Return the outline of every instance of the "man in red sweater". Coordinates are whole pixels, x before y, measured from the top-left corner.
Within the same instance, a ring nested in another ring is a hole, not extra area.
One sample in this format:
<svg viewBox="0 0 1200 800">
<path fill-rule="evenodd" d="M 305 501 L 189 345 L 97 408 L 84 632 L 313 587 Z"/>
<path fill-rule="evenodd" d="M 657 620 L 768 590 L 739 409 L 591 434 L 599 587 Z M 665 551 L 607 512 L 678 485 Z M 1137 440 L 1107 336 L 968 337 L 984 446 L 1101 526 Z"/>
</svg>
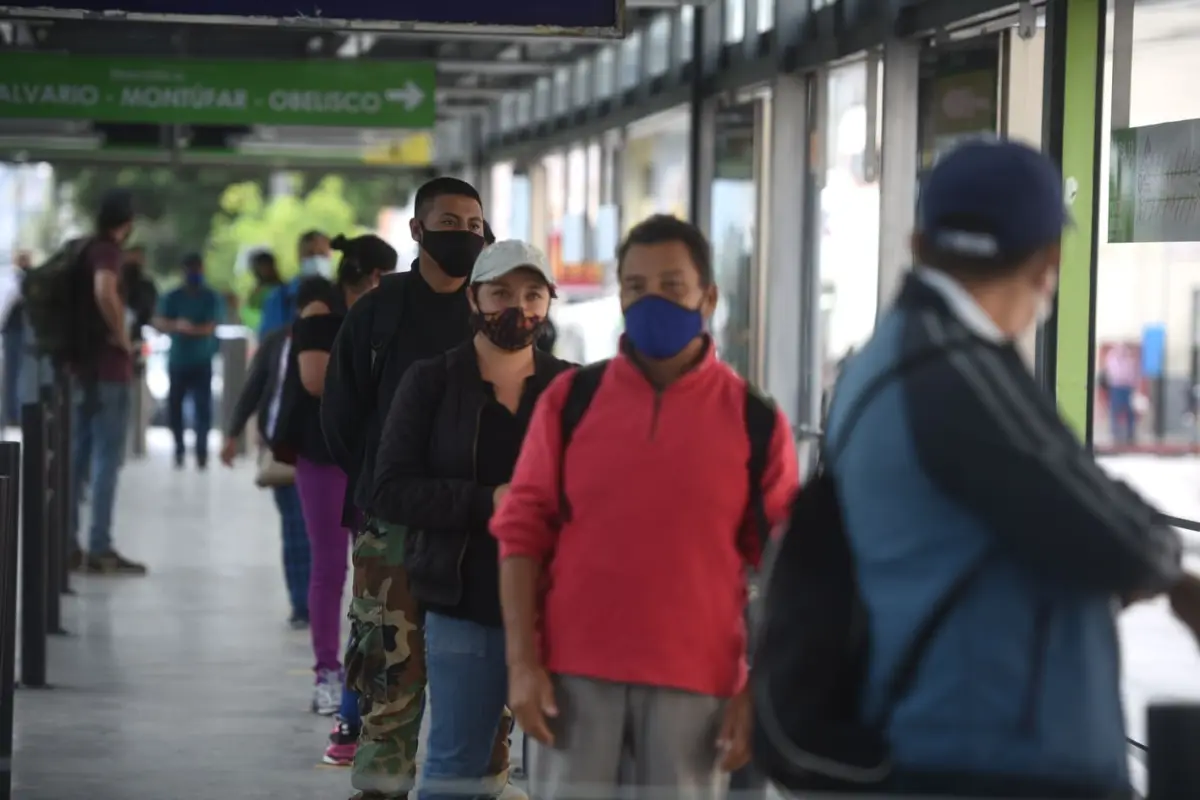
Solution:
<svg viewBox="0 0 1200 800">
<path fill-rule="evenodd" d="M 626 331 L 620 354 L 605 366 L 595 394 L 563 453 L 562 415 L 576 371 L 562 375 L 547 388 L 534 413 L 511 484 L 490 525 L 500 545 L 502 601 L 506 631 L 511 706 L 524 731 L 541 743 L 531 770 L 531 794 L 545 800 L 614 795 L 623 751 L 633 754 L 635 784 L 666 789 L 665 797 L 711 800 L 723 796 L 727 775 L 749 760 L 750 701 L 746 689 L 745 573 L 760 555 L 760 507 L 770 528 L 783 521 L 798 483 L 798 465 L 788 420 L 776 411 L 761 482 L 761 505 L 752 501 L 747 403 L 754 402 L 745 381 L 719 360 L 704 329 L 718 302 L 708 241 L 696 227 L 671 217 L 655 216 L 634 227 L 620 249 L 618 268 Z"/>
</svg>

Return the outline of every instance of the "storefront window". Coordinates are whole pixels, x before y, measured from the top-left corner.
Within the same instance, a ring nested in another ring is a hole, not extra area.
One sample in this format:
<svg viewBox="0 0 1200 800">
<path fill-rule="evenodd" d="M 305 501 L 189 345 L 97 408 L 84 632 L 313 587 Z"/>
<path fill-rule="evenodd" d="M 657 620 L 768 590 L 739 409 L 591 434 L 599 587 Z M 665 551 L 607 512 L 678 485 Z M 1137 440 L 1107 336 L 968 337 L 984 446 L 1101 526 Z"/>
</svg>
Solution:
<svg viewBox="0 0 1200 800">
<path fill-rule="evenodd" d="M 711 232 L 715 279 L 720 295 L 720 301 L 711 324 L 711 329 L 721 357 L 742 375 L 750 377 L 753 330 L 753 277 L 756 261 L 758 181 L 757 174 L 761 133 L 758 129 L 758 99 L 721 109 L 717 116 L 715 151 L 715 168 L 711 199 Z"/>
<path fill-rule="evenodd" d="M 860 61 L 830 71 L 827 84 L 827 127 L 825 132 L 826 170 L 821 196 L 821 222 L 819 260 L 822 291 L 822 332 L 825 390 L 830 389 L 839 363 L 865 341 L 873 331 L 877 308 L 880 195 L 877 177 L 866 173 L 867 124 L 873 116 L 867 113 L 868 62 Z"/>
<path fill-rule="evenodd" d="M 1132 30 L 1118 25 L 1110 13 L 1103 127 L 1112 137 L 1102 136 L 1100 195 L 1095 330 L 1096 388 L 1093 436 L 1097 453 L 1138 453 L 1137 457 L 1108 461 L 1171 516 L 1200 521 L 1200 466 L 1193 457 L 1200 449 L 1197 403 L 1200 393 L 1200 192 L 1193 177 L 1200 169 L 1200 96 L 1179 80 L 1200 66 L 1200 30 L 1194 25 L 1200 6 L 1196 0 L 1138 1 L 1134 7 Z M 1113 54 L 1118 42 L 1133 43 L 1128 63 L 1115 63 Z M 1128 91 L 1114 91 L 1125 77 Z M 1166 458 L 1183 453 L 1193 458 Z"/>
<path fill-rule="evenodd" d="M 642 34 L 640 30 L 629 34 L 622 44 L 621 51 L 620 74 L 620 86 L 622 90 L 631 89 L 639 83 L 641 74 Z"/>
<path fill-rule="evenodd" d="M 498 240 L 513 238 L 512 230 L 513 204 L 513 187 L 514 171 L 512 162 L 501 162 L 491 168 L 489 187 L 490 197 L 486 199 L 486 215 L 493 232 Z"/>
<path fill-rule="evenodd" d="M 671 14 L 663 11 L 651 23 L 648 29 L 647 69 L 650 76 L 658 76 L 666 72 L 669 66 L 670 56 L 670 40 Z"/>
<path fill-rule="evenodd" d="M 745 0 L 724 0 L 724 42 L 728 44 L 739 42 L 745 37 L 746 27 L 745 10 Z"/>
<path fill-rule="evenodd" d="M 677 41 L 680 63 L 686 64 L 691 62 L 694 37 L 694 8 L 690 5 L 683 5 L 679 11 L 679 36 Z"/>
<path fill-rule="evenodd" d="M 623 178 L 622 216 L 625 230 L 645 218 L 656 213 L 670 214 L 683 218 L 688 217 L 689 161 L 689 119 L 685 109 L 680 108 L 642 120 L 629 127 L 624 148 L 622 152 Z"/>
</svg>

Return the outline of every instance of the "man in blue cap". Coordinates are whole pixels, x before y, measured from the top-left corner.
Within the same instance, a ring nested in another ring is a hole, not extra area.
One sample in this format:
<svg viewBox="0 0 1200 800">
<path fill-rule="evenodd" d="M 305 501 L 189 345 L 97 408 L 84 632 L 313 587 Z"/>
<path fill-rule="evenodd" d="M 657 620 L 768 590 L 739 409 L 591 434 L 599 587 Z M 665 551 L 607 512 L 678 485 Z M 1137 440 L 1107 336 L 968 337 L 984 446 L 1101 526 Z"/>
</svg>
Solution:
<svg viewBox="0 0 1200 800">
<path fill-rule="evenodd" d="M 1175 612 L 1193 631 L 1200 630 L 1198 581 L 1181 571 L 1181 539 L 1154 508 L 1103 472 L 1059 417 L 1054 402 L 1035 382 L 1014 343 L 1053 308 L 1063 230 L 1069 223 L 1059 171 L 1042 153 L 1013 142 L 969 142 L 946 155 L 924 180 L 913 243 L 916 265 L 870 342 L 846 363 L 828 417 L 827 469 L 836 483 L 862 595 L 870 614 L 870 665 L 863 711 L 866 720 L 882 719 L 895 767 L 891 790 L 897 793 L 990 797 L 1116 797 L 1129 787 L 1114 601 L 1130 602 L 1168 592 Z M 909 691 L 893 703 L 882 699 L 904 656 L 926 626 Z"/>
</svg>

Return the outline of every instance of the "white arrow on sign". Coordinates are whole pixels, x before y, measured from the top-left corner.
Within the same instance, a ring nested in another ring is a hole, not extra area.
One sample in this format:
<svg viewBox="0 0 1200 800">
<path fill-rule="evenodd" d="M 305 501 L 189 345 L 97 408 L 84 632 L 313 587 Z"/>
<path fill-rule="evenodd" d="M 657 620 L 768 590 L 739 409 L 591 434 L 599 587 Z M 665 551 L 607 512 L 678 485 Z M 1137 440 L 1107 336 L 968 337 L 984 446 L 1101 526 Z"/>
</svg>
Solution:
<svg viewBox="0 0 1200 800">
<path fill-rule="evenodd" d="M 387 101 L 402 103 L 407 111 L 412 111 L 421 104 L 424 99 L 426 94 L 422 88 L 410 79 L 406 84 L 403 89 L 388 89 L 384 94 Z"/>
</svg>

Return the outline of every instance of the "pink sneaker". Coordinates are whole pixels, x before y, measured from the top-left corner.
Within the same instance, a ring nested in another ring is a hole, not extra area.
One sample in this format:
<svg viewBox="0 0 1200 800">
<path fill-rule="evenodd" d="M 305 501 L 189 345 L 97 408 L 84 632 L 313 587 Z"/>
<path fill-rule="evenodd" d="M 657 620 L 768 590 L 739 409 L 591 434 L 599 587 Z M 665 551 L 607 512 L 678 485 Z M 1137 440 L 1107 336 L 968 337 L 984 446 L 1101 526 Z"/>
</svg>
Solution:
<svg viewBox="0 0 1200 800">
<path fill-rule="evenodd" d="M 351 766 L 356 752 L 359 732 L 348 724 L 339 719 L 330 734 L 329 741 L 324 753 L 323 762 L 327 764 L 338 766 Z"/>
</svg>

